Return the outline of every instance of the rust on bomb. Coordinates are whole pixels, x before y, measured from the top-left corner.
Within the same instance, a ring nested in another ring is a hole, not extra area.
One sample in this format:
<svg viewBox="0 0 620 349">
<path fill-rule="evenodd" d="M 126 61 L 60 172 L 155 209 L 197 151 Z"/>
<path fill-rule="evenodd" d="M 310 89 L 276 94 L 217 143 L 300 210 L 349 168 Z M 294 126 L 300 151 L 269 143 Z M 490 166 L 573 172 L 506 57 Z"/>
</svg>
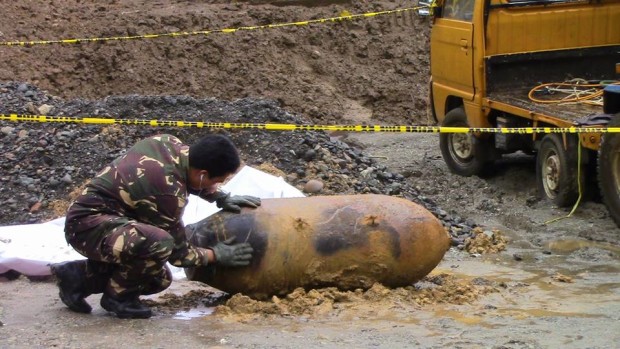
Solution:
<svg viewBox="0 0 620 349">
<path fill-rule="evenodd" d="M 318 196 L 297 198 L 264 199 L 258 209 L 244 209 L 238 214 L 220 212 L 197 223 L 187 226 L 187 234 L 191 242 L 197 246 L 208 247 L 234 236 L 237 241 L 247 241 L 253 246 L 254 254 L 250 266 L 242 268 L 228 268 L 215 265 L 185 269 L 189 279 L 203 282 L 229 293 L 242 293 L 257 299 L 265 299 L 273 295 L 284 295 L 301 286 L 307 289 L 322 287 L 337 287 L 342 290 L 367 289 L 377 282 L 392 287 L 411 285 L 429 273 L 441 260 L 449 247 L 449 238 L 440 221 L 424 208 L 410 201 L 394 196 L 372 195 Z"/>
</svg>

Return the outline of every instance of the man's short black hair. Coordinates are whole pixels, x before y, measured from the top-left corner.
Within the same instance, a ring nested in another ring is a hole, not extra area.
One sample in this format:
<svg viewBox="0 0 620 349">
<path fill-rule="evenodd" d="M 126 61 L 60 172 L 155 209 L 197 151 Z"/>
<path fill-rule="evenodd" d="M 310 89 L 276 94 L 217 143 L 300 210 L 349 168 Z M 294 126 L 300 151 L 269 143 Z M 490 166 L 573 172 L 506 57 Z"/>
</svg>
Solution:
<svg viewBox="0 0 620 349">
<path fill-rule="evenodd" d="M 229 138 L 223 135 L 217 134 L 210 134 L 201 138 L 189 147 L 189 165 L 196 169 L 208 171 L 210 178 L 218 177 L 230 174 L 236 172 L 240 165 L 240 159 L 237 148 Z"/>
</svg>

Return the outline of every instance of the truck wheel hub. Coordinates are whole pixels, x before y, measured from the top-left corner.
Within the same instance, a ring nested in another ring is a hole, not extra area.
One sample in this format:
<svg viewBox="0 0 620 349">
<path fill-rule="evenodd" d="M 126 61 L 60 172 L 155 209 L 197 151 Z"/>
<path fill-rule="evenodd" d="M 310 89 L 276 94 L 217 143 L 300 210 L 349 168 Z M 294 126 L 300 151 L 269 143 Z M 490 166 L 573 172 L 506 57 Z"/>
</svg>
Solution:
<svg viewBox="0 0 620 349">
<path fill-rule="evenodd" d="M 471 138 L 468 134 L 455 134 L 452 138 L 452 146 L 454 153 L 458 158 L 462 159 L 466 159 L 472 157 L 472 152 L 473 146 Z"/>
<path fill-rule="evenodd" d="M 560 169 L 560 160 L 558 154 L 553 154 L 546 158 L 543 168 L 543 177 L 545 184 L 545 188 L 548 189 L 548 194 L 557 190 L 559 185 Z"/>
</svg>

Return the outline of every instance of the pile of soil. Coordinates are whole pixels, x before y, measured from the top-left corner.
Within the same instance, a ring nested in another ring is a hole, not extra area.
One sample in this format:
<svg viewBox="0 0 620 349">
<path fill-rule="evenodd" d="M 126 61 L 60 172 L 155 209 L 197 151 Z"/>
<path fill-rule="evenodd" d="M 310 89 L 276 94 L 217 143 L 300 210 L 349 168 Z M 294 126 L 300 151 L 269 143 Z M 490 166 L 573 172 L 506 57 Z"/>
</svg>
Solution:
<svg viewBox="0 0 620 349">
<path fill-rule="evenodd" d="M 474 228 L 472 237 L 466 239 L 464 249 L 470 253 L 476 254 L 491 253 L 498 253 L 505 250 L 508 242 L 506 238 L 502 232 L 496 229 L 486 231 L 480 228 Z"/>
<path fill-rule="evenodd" d="M 369 193 L 401 196 L 424 206 L 441 219 L 453 238 L 455 245 L 459 245 L 473 234 L 474 223 L 444 212 L 431 198 L 419 194 L 418 190 L 406 183 L 404 174 L 392 172 L 364 153 L 362 147 L 343 141 L 342 137 L 321 132 L 298 131 L 294 132 L 272 132 L 258 129 L 238 130 L 221 129 L 207 130 L 191 128 L 106 126 L 63 123 L 58 124 L 48 123 L 37 124 L 4 122 L 0 127 L 0 146 L 3 156 L 0 166 L 2 170 L 0 197 L 6 204 L 1 207 L 0 224 L 37 223 L 63 215 L 70 202 L 93 176 L 107 163 L 125 152 L 129 146 L 142 138 L 159 133 L 170 133 L 190 144 L 206 132 L 220 132 L 229 136 L 238 146 L 245 164 L 282 176 L 292 185 L 307 191 L 307 184 L 312 181 L 320 183 L 323 189 L 310 191 L 308 195 L 358 194 Z M 0 113 L 7 113 L 12 110 L 21 113 L 47 108 L 49 114 L 72 116 L 82 114 L 104 117 L 121 118 L 129 113 L 136 118 L 150 118 L 154 115 L 163 115 L 162 120 L 201 121 L 207 114 L 210 122 L 303 124 L 311 121 L 286 111 L 273 100 L 247 98 L 229 102 L 213 98 L 197 99 L 187 96 L 112 96 L 99 100 L 65 100 L 48 94 L 31 85 L 11 82 L 4 84 L 0 83 Z"/>
<path fill-rule="evenodd" d="M 200 121 L 267 122 L 310 124 L 427 124 L 428 40 L 430 23 L 412 10 L 345 20 L 253 30 L 149 39 L 15 46 L 0 46 L 0 113 L 35 114 Z M 111 1 L 99 4 L 70 0 L 59 4 L 54 1 L 45 4 L 3 2 L 0 7 L 7 19 L 0 24 L 0 40 L 5 42 L 104 37 L 138 36 L 146 34 L 213 30 L 331 18 L 349 14 L 373 13 L 415 7 L 408 1 L 204 1 L 189 4 L 172 0 L 149 4 L 138 1 Z M 1 209 L 0 224 L 34 223 L 63 215 L 68 202 L 96 172 L 138 140 L 156 133 L 172 133 L 189 143 L 206 130 L 117 126 L 82 126 L 71 124 L 36 124 L 0 122 L 0 148 L 3 152 L 0 197 L 6 204 Z M 440 209 L 427 197 L 418 197 L 417 192 L 403 185 L 403 175 L 387 171 L 386 166 L 378 166 L 355 145 L 345 143 L 346 134 L 243 131 L 228 132 L 236 140 L 247 164 L 270 169 L 301 189 L 312 178 L 326 183 L 320 194 L 380 193 L 403 196 L 422 203 L 442 218 L 460 245 L 475 225 Z"/>
<path fill-rule="evenodd" d="M 309 291 L 299 288 L 282 298 L 274 297 L 269 301 L 257 301 L 241 294 L 235 294 L 223 305 L 216 308 L 216 313 L 230 317 L 237 321 L 249 320 L 253 318 L 268 316 L 299 316 L 322 317 L 339 313 L 345 310 L 354 310 L 358 316 L 364 316 L 365 310 L 387 309 L 394 308 L 395 304 L 405 304 L 409 307 L 440 303 L 461 304 L 476 301 L 480 295 L 499 291 L 496 285 L 478 281 L 466 281 L 447 274 L 440 274 L 427 277 L 415 285 L 402 288 L 389 289 L 377 283 L 367 290 L 343 291 L 333 288 L 314 289 Z"/>
<path fill-rule="evenodd" d="M 429 22 L 412 11 L 313 24 L 192 36 L 167 37 L 141 40 L 0 47 L 0 81 L 22 81 L 34 84 L 54 95 L 66 98 L 100 98 L 130 94 L 153 95 L 187 95 L 196 98 L 215 98 L 226 100 L 254 97 L 276 100 L 285 110 L 306 116 L 316 123 L 339 123 L 362 122 L 404 124 L 416 124 L 426 119 L 428 73 L 429 69 L 428 44 Z M 233 1 L 216 0 L 193 2 L 166 0 L 150 3 L 138 0 L 97 2 L 93 3 L 76 0 L 47 2 L 1 2 L 0 7 L 5 19 L 0 24 L 0 42 L 123 36 L 213 30 L 331 18 L 347 14 L 358 14 L 414 7 L 411 1 Z M 126 117 L 135 113 L 126 109 Z"/>
<path fill-rule="evenodd" d="M 191 291 L 181 296 L 170 293 L 166 293 L 146 302 L 161 313 L 175 313 L 182 309 L 194 309 L 204 307 L 215 307 L 214 312 L 229 321 L 246 322 L 259 318 L 272 317 L 303 316 L 313 318 L 331 317 L 346 311 L 351 311 L 362 317 L 369 312 L 379 309 L 394 309 L 399 304 L 415 308 L 431 304 L 447 303 L 452 304 L 463 304 L 475 302 L 480 296 L 501 290 L 507 286 L 480 278 L 469 280 L 458 278 L 453 275 L 439 273 L 430 275 L 412 286 L 389 289 L 378 283 L 366 290 L 342 291 L 332 287 L 308 290 L 299 287 L 282 299 L 274 295 L 270 300 L 264 301 L 256 300 L 241 294 L 229 295 L 207 287 Z"/>
</svg>

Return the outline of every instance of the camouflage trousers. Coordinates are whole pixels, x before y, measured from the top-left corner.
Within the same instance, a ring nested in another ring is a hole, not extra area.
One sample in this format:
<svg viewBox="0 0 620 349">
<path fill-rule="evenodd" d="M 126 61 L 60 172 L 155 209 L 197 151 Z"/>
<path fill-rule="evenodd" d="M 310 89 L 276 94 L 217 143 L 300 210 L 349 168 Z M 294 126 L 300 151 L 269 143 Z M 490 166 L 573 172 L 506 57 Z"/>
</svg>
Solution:
<svg viewBox="0 0 620 349">
<path fill-rule="evenodd" d="M 173 237 L 165 230 L 127 218 L 112 215 L 98 214 L 71 221 L 66 224 L 65 229 L 66 240 L 76 251 L 93 261 L 108 263 L 109 268 L 100 268 L 108 275 L 89 275 L 86 282 L 108 277 L 105 287 L 102 291 L 112 296 L 119 297 L 124 295 L 151 294 L 160 292 L 169 287 L 172 281 L 172 275 L 166 263 L 173 250 L 174 242 Z M 87 224 L 80 224 L 82 219 L 87 221 Z M 78 228 L 85 226 L 91 227 L 88 229 Z"/>
</svg>

